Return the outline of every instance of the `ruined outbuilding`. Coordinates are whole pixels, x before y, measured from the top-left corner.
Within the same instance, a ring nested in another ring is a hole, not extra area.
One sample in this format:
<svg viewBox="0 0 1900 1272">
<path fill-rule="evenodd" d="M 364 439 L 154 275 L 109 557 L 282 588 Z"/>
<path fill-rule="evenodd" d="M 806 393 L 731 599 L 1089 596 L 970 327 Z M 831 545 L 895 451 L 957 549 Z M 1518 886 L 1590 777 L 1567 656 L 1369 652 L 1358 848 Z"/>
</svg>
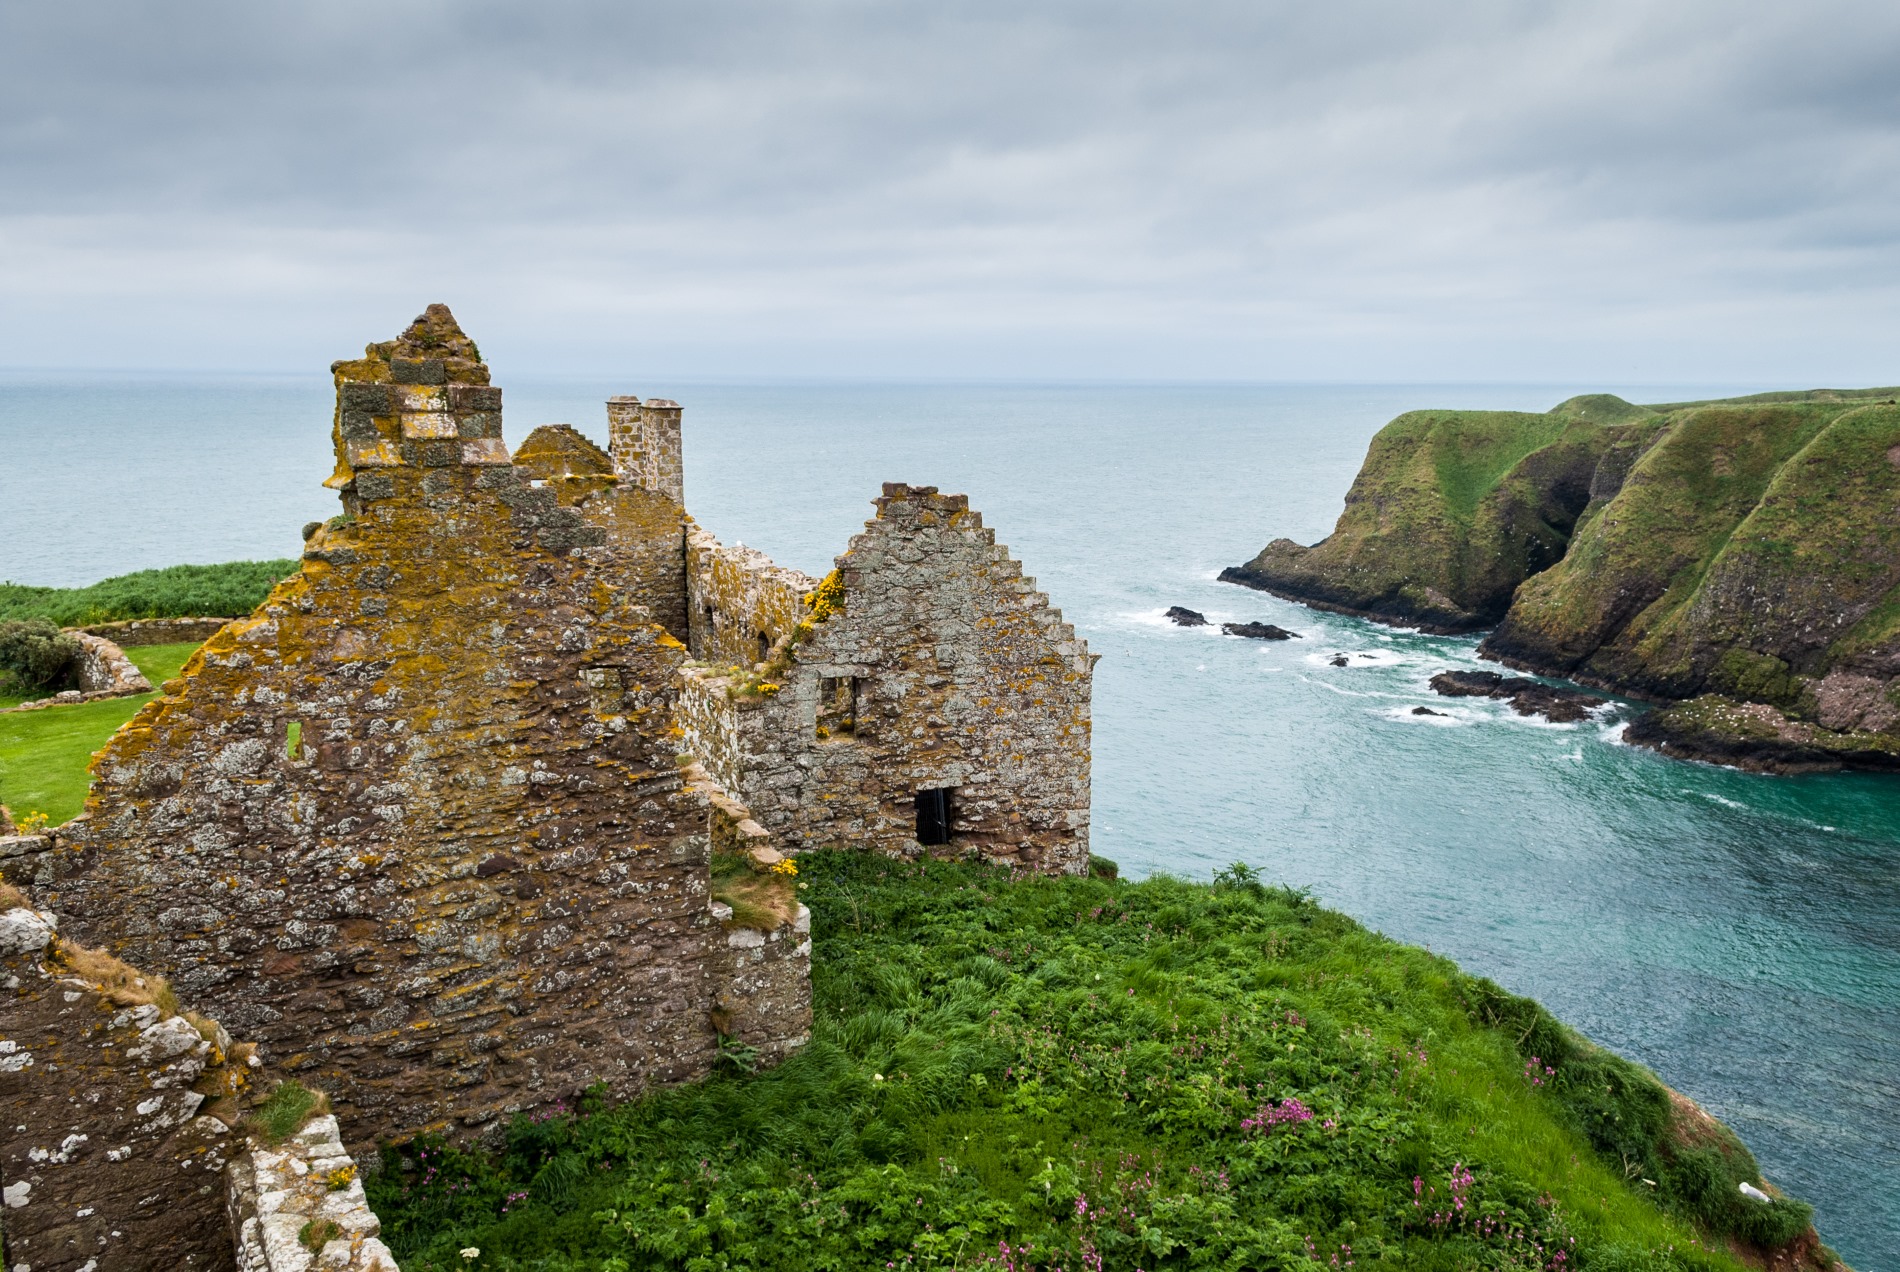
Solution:
<svg viewBox="0 0 1900 1272">
<path fill-rule="evenodd" d="M 1050 873 L 1088 867 L 1090 654 L 960 495 L 887 484 L 868 525 L 822 582 L 717 542 L 684 512 L 680 406 L 661 399 L 613 398 L 605 450 L 564 425 L 537 429 L 512 456 L 501 440 L 501 392 L 447 310 L 435 305 L 400 337 L 336 365 L 335 473 L 343 514 L 309 534 L 301 569 L 251 615 L 224 626 L 98 756 L 86 813 L 8 868 L 77 937 L 161 974 L 282 1069 L 328 1091 L 350 1146 L 427 1130 L 472 1135 L 598 1082 L 617 1097 L 708 1073 L 724 1036 L 776 1059 L 809 1032 L 809 916 L 790 893 L 769 927 L 746 927 L 712 896 L 709 859 L 719 849 L 765 864 L 812 846 L 974 855 Z"/>
</svg>

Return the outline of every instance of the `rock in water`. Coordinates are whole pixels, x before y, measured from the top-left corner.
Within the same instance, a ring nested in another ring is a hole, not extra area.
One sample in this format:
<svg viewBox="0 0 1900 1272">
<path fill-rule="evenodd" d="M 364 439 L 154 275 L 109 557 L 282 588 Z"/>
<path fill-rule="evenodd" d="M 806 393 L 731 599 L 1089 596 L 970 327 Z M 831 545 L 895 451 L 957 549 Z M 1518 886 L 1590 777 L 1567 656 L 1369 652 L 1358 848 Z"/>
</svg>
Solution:
<svg viewBox="0 0 1900 1272">
<path fill-rule="evenodd" d="M 1272 640 L 1304 639 L 1300 635 L 1274 625 L 1255 622 L 1246 623 L 1222 623 L 1222 629 L 1226 634 L 1248 638 Z"/>
<path fill-rule="evenodd" d="M 1343 654 L 1336 654 L 1330 661 L 1330 665 L 1337 667 L 1345 667 L 1349 665 L 1349 659 Z"/>
<path fill-rule="evenodd" d="M 1180 606 L 1172 606 L 1166 612 L 1165 617 L 1177 625 L 1188 627 L 1196 627 L 1209 625 L 1207 620 L 1203 614 Z"/>
<path fill-rule="evenodd" d="M 1447 713 L 1437 711 L 1424 706 L 1417 706 L 1412 709 L 1412 715 L 1420 716 L 1446 717 Z"/>
<path fill-rule="evenodd" d="M 1601 697 L 1520 677 L 1507 677 L 1488 671 L 1447 671 L 1431 678 L 1430 685 L 1440 695 L 1454 697 L 1479 696 L 1509 701 L 1519 715 L 1541 715 L 1555 723 L 1577 722 L 1588 718 L 1593 710 L 1608 701 Z"/>
</svg>

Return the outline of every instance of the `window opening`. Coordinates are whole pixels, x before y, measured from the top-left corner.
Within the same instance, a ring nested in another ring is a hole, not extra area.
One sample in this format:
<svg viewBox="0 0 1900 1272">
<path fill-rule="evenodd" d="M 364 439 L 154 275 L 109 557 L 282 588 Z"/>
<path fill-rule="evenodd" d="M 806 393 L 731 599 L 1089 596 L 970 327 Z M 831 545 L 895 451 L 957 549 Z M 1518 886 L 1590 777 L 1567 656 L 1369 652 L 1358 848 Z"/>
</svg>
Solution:
<svg viewBox="0 0 1900 1272">
<path fill-rule="evenodd" d="M 941 845 L 950 843 L 951 810 L 950 805 L 951 791 L 948 787 L 917 791 L 915 798 L 916 814 L 916 838 L 919 843 L 926 846 Z"/>
<path fill-rule="evenodd" d="M 818 738 L 855 736 L 858 728 L 858 704 L 861 682 L 858 676 L 821 677 L 816 733 Z"/>
</svg>

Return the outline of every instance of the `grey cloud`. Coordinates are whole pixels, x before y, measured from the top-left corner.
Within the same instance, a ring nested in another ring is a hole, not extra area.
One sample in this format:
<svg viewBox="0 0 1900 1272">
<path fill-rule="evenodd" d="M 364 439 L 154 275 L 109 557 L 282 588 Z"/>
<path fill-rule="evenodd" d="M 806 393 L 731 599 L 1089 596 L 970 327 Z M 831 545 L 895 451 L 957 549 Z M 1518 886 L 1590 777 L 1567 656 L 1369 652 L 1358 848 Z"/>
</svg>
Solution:
<svg viewBox="0 0 1900 1272">
<path fill-rule="evenodd" d="M 1588 3 L 971 3 L 338 3 L 266 6 L 186 3 L 10 7 L 0 13 L 0 334 L 12 363 L 67 361 L 80 332 L 94 360 L 292 363 L 336 354 L 336 334 L 377 335 L 428 299 L 447 299 L 492 350 L 546 369 L 636 362 L 700 373 L 1171 375 L 1350 378 L 1790 375 L 1881 378 L 1896 299 L 1900 12 L 1881 4 Z"/>
</svg>

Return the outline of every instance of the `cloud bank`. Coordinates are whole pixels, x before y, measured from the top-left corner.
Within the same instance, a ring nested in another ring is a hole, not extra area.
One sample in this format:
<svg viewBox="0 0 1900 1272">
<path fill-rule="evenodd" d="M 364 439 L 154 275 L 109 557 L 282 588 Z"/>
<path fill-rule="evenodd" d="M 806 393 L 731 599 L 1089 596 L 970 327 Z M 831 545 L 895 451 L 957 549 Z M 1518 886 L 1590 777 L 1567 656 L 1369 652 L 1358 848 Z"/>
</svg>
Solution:
<svg viewBox="0 0 1900 1272">
<path fill-rule="evenodd" d="M 868 0 L 494 3 L 489 0 L 338 0 L 296 5 L 77 3 L 0 9 L 0 365 L 308 367 L 393 331 L 426 301 L 443 300 L 509 369 L 736 375 L 1896 382 L 1900 306 L 1900 9 L 1880 3 L 1443 3 L 872 3 Z"/>
</svg>

